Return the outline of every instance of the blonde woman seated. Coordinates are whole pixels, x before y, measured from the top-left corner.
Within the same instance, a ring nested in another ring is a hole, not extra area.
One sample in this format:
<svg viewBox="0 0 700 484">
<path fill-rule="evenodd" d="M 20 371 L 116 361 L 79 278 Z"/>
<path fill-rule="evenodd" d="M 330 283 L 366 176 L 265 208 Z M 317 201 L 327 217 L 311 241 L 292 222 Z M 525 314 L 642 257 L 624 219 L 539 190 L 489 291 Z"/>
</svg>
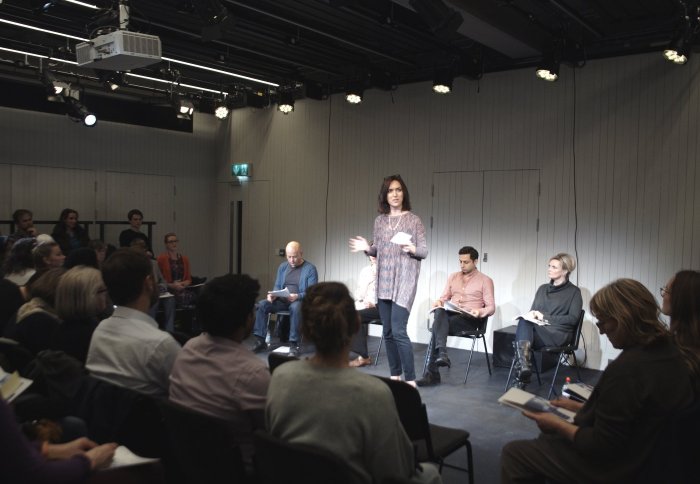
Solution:
<svg viewBox="0 0 700 484">
<path fill-rule="evenodd" d="M 556 482 L 605 483 L 638 482 L 638 475 L 654 450 L 660 432 L 667 424 L 669 418 L 690 407 L 694 400 L 690 372 L 665 325 L 659 319 L 659 309 L 653 296 L 642 284 L 631 279 L 619 279 L 598 291 L 591 300 L 590 308 L 596 318 L 599 331 L 607 336 L 612 346 L 623 351 L 606 368 L 587 402 L 583 405 L 568 399 L 554 400 L 555 405 L 577 412 L 572 424 L 549 412 L 524 412 L 525 416 L 534 420 L 542 432 L 536 440 L 510 442 L 503 448 L 501 483 L 538 483 L 547 480 Z"/>
<path fill-rule="evenodd" d="M 352 336 L 359 330 L 360 322 L 353 300 L 346 286 L 335 282 L 326 282 L 310 286 L 302 303 L 302 331 L 305 339 L 314 343 L 317 353 L 308 360 L 287 362 L 275 370 L 270 384 L 266 409 L 266 423 L 270 434 L 294 444 L 303 444 L 320 448 L 343 458 L 352 472 L 352 481 L 359 484 L 379 483 L 388 477 L 410 478 L 416 482 L 441 483 L 437 469 L 430 464 L 415 465 L 413 447 L 400 422 L 392 394 L 388 386 L 377 378 L 348 367 L 347 357 Z"/>
</svg>

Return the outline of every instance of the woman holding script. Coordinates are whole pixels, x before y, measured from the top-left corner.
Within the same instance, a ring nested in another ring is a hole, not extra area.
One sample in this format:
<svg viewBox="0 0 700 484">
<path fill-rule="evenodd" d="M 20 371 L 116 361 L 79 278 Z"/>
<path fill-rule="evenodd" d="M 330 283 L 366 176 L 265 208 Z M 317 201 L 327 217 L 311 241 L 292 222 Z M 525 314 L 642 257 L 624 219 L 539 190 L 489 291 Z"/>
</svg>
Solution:
<svg viewBox="0 0 700 484">
<path fill-rule="evenodd" d="M 524 412 L 525 416 L 534 420 L 542 432 L 536 440 L 510 442 L 502 450 L 501 484 L 550 481 L 559 482 L 603 483 L 639 482 L 638 477 L 655 448 L 660 431 L 665 428 L 670 418 L 688 408 L 694 401 L 690 372 L 664 323 L 659 320 L 659 309 L 653 296 L 641 283 L 630 279 L 619 279 L 598 291 L 591 300 L 590 307 L 596 318 L 599 331 L 607 336 L 612 346 L 623 351 L 607 366 L 586 404 L 564 399 L 552 401 L 555 406 L 577 412 L 572 424 L 548 412 Z"/>
<path fill-rule="evenodd" d="M 414 386 L 416 380 L 412 345 L 406 330 L 411 308 L 415 297 L 421 262 L 428 254 L 424 227 L 419 217 L 411 212 L 410 200 L 408 190 L 400 175 L 393 175 L 384 178 L 378 198 L 378 210 L 380 214 L 375 220 L 372 246 L 364 237 L 357 236 L 349 240 L 351 252 L 363 251 L 368 255 L 377 257 L 377 305 L 383 326 L 383 331 L 392 379 L 400 380 L 402 374 L 405 381 Z"/>
<path fill-rule="evenodd" d="M 560 253 L 549 259 L 547 272 L 550 282 L 539 287 L 536 294 L 530 311 L 518 320 L 515 339 L 516 375 L 513 385 L 523 389 L 530 382 L 531 370 L 531 351 L 547 346 L 559 346 L 567 344 L 573 337 L 582 310 L 582 299 L 580 289 L 569 281 L 570 274 L 576 268 L 576 261 L 570 254 Z"/>
</svg>

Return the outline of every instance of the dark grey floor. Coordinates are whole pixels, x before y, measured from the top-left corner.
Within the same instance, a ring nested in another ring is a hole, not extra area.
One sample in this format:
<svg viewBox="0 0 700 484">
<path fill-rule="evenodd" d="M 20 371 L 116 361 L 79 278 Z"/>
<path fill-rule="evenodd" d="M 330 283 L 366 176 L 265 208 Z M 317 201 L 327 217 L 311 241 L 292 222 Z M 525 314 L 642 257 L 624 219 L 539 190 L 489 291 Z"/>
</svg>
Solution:
<svg viewBox="0 0 700 484">
<path fill-rule="evenodd" d="M 427 407 L 431 423 L 465 429 L 470 432 L 473 451 L 476 484 L 499 483 L 500 452 L 503 445 L 511 440 L 535 438 L 538 432 L 536 425 L 515 409 L 498 404 L 497 400 L 504 392 L 504 388 L 509 368 L 492 368 L 493 374 L 489 376 L 484 353 L 474 353 L 466 386 L 463 382 L 469 351 L 450 349 L 449 354 L 452 364 L 451 369 L 441 369 L 442 382 L 439 386 L 419 388 L 421 395 Z M 546 397 L 554 370 L 549 370 L 542 374 L 542 386 L 538 386 L 535 375 L 528 391 Z M 445 484 L 467 483 L 466 473 L 445 467 L 443 471 L 443 480 Z M 372 374 L 387 376 L 389 374 L 385 352 L 383 347 L 378 366 L 365 367 L 359 370 Z M 413 344 L 417 375 L 422 371 L 426 345 Z M 555 388 L 559 391 L 566 375 L 576 380 L 575 368 L 561 367 Z M 595 384 L 600 376 L 600 371 L 581 369 L 582 378 L 585 383 Z M 466 463 L 466 454 L 461 449 L 446 461 L 464 467 Z M 369 352 L 373 357 L 379 344 L 379 338 L 369 337 Z M 306 347 L 302 356 L 311 356 L 313 348 Z M 268 357 L 265 352 L 261 357 Z"/>
</svg>

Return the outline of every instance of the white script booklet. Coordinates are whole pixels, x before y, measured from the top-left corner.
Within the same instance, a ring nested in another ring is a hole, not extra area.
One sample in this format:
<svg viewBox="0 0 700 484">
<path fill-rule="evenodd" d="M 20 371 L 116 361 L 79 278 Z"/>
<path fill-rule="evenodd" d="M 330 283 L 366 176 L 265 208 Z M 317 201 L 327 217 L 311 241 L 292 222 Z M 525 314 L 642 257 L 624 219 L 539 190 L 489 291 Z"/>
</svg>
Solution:
<svg viewBox="0 0 700 484">
<path fill-rule="evenodd" d="M 472 315 L 457 306 L 449 301 L 445 301 L 442 306 L 437 306 L 433 308 L 429 312 L 429 314 L 433 312 L 438 309 L 444 309 L 448 311 L 459 313 L 469 317 L 473 317 Z"/>
<path fill-rule="evenodd" d="M 499 403 L 516 408 L 533 412 L 549 412 L 559 417 L 568 422 L 573 423 L 575 413 L 562 408 L 556 407 L 543 397 L 537 396 L 526 391 L 513 387 L 498 399 Z"/>
<path fill-rule="evenodd" d="M 281 298 L 288 298 L 290 297 L 290 293 L 287 287 L 284 288 L 280 290 L 278 290 L 268 291 L 268 295 Z"/>
<path fill-rule="evenodd" d="M 19 372 L 15 372 L 10 374 L 5 372 L 1 367 L 0 369 L 0 397 L 8 402 L 11 402 L 31 385 L 33 381 L 19 376 Z"/>
</svg>

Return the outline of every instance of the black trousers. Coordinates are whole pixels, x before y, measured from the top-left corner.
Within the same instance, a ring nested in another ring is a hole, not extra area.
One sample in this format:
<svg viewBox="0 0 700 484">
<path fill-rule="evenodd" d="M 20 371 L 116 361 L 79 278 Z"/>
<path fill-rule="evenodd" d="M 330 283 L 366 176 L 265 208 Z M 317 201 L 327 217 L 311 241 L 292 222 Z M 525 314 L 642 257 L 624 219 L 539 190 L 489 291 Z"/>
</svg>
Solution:
<svg viewBox="0 0 700 484">
<path fill-rule="evenodd" d="M 369 357 L 367 345 L 368 325 L 369 321 L 381 319 L 377 307 L 368 308 L 358 311 L 362 324 L 358 332 L 353 337 L 351 344 L 351 351 L 365 358 Z"/>
</svg>

